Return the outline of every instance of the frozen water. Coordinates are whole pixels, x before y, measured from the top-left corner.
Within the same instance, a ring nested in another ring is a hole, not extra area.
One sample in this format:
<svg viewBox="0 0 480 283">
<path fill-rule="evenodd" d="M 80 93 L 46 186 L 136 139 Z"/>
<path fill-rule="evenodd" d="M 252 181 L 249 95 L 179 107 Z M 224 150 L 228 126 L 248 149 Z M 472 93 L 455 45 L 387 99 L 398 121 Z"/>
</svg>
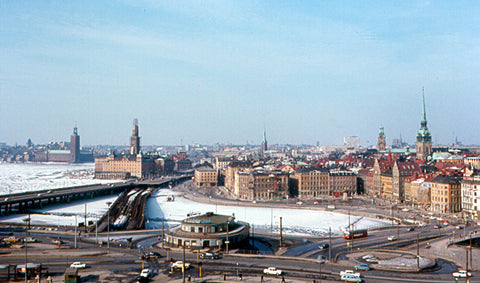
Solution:
<svg viewBox="0 0 480 283">
<path fill-rule="evenodd" d="M 69 226 L 75 226 L 75 216 L 77 216 L 77 223 L 84 222 L 85 212 L 85 203 L 87 210 L 87 222 L 92 221 L 94 222 L 101 218 L 107 211 L 108 207 L 106 203 L 109 202 L 115 202 L 119 195 L 114 195 L 110 196 L 105 196 L 96 198 L 93 200 L 78 201 L 70 204 L 61 204 L 49 206 L 46 208 L 33 210 L 30 215 L 31 221 L 31 225 Z M 28 215 L 17 215 L 0 217 L 0 222 L 11 223 L 21 223 Z"/>
<path fill-rule="evenodd" d="M 119 181 L 93 179 L 94 167 L 94 163 L 73 164 L 63 163 L 0 163 L 0 195 L 4 195 L 25 192 L 76 186 L 83 185 L 105 183 L 117 182 Z"/>
<path fill-rule="evenodd" d="M 183 198 L 180 194 L 167 189 L 163 189 L 156 192 L 146 203 L 145 214 L 147 219 L 146 228 L 161 228 L 162 222 L 162 217 L 166 221 L 168 226 L 176 225 L 189 214 L 193 212 L 205 213 L 211 211 L 219 214 L 230 215 L 234 214 L 238 221 L 244 221 L 254 225 L 255 231 L 263 232 L 278 231 L 279 227 L 280 217 L 282 217 L 282 223 L 283 233 L 293 235 L 327 235 L 330 226 L 333 234 L 341 234 L 341 229 L 348 225 L 348 215 L 333 212 L 313 210 L 276 208 L 260 207 L 258 204 L 251 207 L 216 205 L 213 201 L 210 203 L 202 203 L 196 202 Z M 387 222 L 380 220 L 355 216 L 350 216 L 350 223 L 358 221 L 354 227 L 358 229 L 367 228 L 373 228 L 388 225 Z M 167 201 L 169 195 L 175 195 L 175 201 Z"/>
<path fill-rule="evenodd" d="M 94 163 L 73 164 L 63 163 L 0 163 L 0 195 L 59 188 L 93 184 L 118 182 L 118 180 L 99 180 L 93 179 L 94 167 Z M 93 200 L 78 201 L 74 203 L 49 206 L 45 209 L 32 211 L 31 220 L 31 225 L 51 225 L 55 226 L 74 225 L 76 214 L 78 222 L 84 222 L 85 208 L 85 202 L 87 205 L 87 221 L 97 221 L 107 210 L 106 201 L 114 202 L 118 196 L 107 196 L 97 198 Z M 26 218 L 26 215 L 10 215 L 12 216 L 0 217 L 0 222 L 17 223 L 22 223 L 22 219 Z"/>
</svg>

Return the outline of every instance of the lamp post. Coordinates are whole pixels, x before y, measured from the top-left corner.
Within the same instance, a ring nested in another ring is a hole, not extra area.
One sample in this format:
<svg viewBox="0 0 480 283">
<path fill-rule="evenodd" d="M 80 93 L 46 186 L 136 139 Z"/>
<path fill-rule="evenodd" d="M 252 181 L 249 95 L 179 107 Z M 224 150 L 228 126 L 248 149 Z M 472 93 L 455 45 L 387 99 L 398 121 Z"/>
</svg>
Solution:
<svg viewBox="0 0 480 283">
<path fill-rule="evenodd" d="M 77 219 L 77 215 L 75 215 L 75 230 L 74 245 L 75 250 L 77 247 L 77 237 L 78 233 L 77 230 L 78 224 Z"/>
<path fill-rule="evenodd" d="M 225 240 L 226 246 L 226 252 L 228 255 L 229 251 L 229 223 L 231 222 L 227 221 L 226 234 L 226 242 Z"/>
<path fill-rule="evenodd" d="M 109 238 L 110 222 L 109 216 L 110 206 L 112 203 L 113 202 L 108 202 L 106 203 L 108 207 L 107 214 L 107 252 L 108 254 L 110 250 L 109 248 L 110 236 Z"/>
<path fill-rule="evenodd" d="M 28 225 L 27 227 L 29 220 L 30 222 L 30 218 L 26 218 L 22 220 L 25 222 L 25 237 L 24 241 L 25 247 L 25 283 L 27 283 L 28 277 L 28 271 L 27 264 L 28 260 L 27 253 L 27 237 Z"/>
<path fill-rule="evenodd" d="M 317 259 L 318 264 L 319 262 L 319 282 L 321 283 L 322 275 L 321 270 L 321 266 L 325 261 L 322 256 L 318 256 Z"/>
</svg>

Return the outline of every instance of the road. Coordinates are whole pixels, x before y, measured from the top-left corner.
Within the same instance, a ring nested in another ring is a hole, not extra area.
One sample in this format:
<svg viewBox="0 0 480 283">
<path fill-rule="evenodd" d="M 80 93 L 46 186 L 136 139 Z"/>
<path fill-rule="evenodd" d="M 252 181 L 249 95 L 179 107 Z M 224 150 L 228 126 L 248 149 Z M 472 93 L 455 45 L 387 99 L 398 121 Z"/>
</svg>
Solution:
<svg viewBox="0 0 480 283">
<path fill-rule="evenodd" d="M 151 269 L 156 273 L 158 278 L 167 274 L 169 269 L 169 259 L 180 260 L 184 257 L 180 250 L 169 252 L 169 258 L 165 258 L 166 252 L 150 246 L 158 242 L 158 237 L 151 237 L 139 243 L 141 249 L 131 249 L 111 247 L 110 254 L 106 254 L 106 249 L 93 244 L 81 242 L 77 242 L 78 249 L 72 249 L 72 238 L 64 237 L 65 242 L 64 247 L 59 249 L 50 244 L 52 239 L 52 235 L 33 235 L 41 242 L 30 245 L 30 254 L 35 255 L 31 262 L 40 263 L 53 275 L 58 275 L 63 273 L 66 266 L 75 261 L 80 261 L 87 264 L 88 268 L 79 272 L 84 276 L 100 276 L 106 273 L 106 278 L 112 274 L 133 280 L 135 276 L 142 268 L 141 250 L 147 252 L 151 250 L 159 250 L 164 257 L 160 259 L 145 260 L 142 265 Z M 285 277 L 295 279 L 319 279 L 319 270 L 322 269 L 322 279 L 335 281 L 339 279 L 339 272 L 349 267 L 336 264 L 324 264 L 320 265 L 314 260 L 295 258 L 282 259 L 277 257 L 225 254 L 218 260 L 197 260 L 197 254 L 186 252 L 186 261 L 192 263 L 193 267 L 186 274 L 195 278 L 199 276 L 199 268 L 198 263 L 202 261 L 202 270 L 203 276 L 214 274 L 226 274 L 231 277 L 239 273 L 246 277 L 259 277 L 265 267 L 274 266 L 285 271 Z M 451 273 L 440 273 L 436 271 L 417 273 L 404 273 L 373 270 L 361 273 L 365 282 L 452 282 Z M 23 264 L 25 260 L 23 249 L 9 250 L 9 254 L 0 255 L 0 264 Z M 167 278 L 180 278 L 182 274 L 178 271 Z M 480 275 L 474 271 L 475 279 L 469 282 L 480 282 L 474 280 Z M 41 254 L 47 251 L 46 244 L 51 252 L 42 256 Z"/>
</svg>

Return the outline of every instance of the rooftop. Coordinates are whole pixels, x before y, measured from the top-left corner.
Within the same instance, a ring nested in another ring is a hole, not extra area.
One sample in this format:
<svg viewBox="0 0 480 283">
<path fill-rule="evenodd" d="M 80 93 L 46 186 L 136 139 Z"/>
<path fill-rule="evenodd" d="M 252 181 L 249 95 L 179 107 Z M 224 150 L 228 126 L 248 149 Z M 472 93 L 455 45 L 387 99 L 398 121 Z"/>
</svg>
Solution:
<svg viewBox="0 0 480 283">
<path fill-rule="evenodd" d="M 208 212 L 206 213 L 201 215 L 190 217 L 182 221 L 182 223 L 197 224 L 205 224 L 216 225 L 228 222 L 234 222 L 234 218 L 233 216 L 229 216 L 216 214 L 212 212 Z"/>
</svg>

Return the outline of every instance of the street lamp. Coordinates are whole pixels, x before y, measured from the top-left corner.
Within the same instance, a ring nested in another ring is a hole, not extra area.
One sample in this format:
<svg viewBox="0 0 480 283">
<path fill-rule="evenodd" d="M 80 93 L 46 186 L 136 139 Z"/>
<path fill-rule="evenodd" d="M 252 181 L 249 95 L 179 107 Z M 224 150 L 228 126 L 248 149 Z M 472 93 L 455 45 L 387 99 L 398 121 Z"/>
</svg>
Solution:
<svg viewBox="0 0 480 283">
<path fill-rule="evenodd" d="M 28 277 L 27 258 L 28 260 L 27 253 L 27 237 L 28 225 L 27 227 L 29 220 L 30 222 L 30 218 L 26 218 L 22 220 L 25 222 L 25 237 L 24 241 L 25 247 L 25 283 L 27 283 Z"/>
<path fill-rule="evenodd" d="M 110 206 L 112 203 L 113 202 L 108 202 L 106 203 L 108 207 L 107 214 L 107 252 L 108 254 L 110 250 L 109 248 L 110 236 L 109 238 L 110 223 L 109 216 Z"/>
<path fill-rule="evenodd" d="M 324 260 L 323 256 L 319 256 L 317 257 L 317 261 L 319 264 L 319 277 L 320 283 L 321 283 L 322 274 L 321 271 L 321 265 L 325 262 L 325 258 Z"/>
<path fill-rule="evenodd" d="M 230 222 L 228 221 L 227 220 L 226 235 L 226 242 L 225 240 L 226 248 L 226 252 L 228 255 L 229 251 L 229 226 Z"/>
</svg>

